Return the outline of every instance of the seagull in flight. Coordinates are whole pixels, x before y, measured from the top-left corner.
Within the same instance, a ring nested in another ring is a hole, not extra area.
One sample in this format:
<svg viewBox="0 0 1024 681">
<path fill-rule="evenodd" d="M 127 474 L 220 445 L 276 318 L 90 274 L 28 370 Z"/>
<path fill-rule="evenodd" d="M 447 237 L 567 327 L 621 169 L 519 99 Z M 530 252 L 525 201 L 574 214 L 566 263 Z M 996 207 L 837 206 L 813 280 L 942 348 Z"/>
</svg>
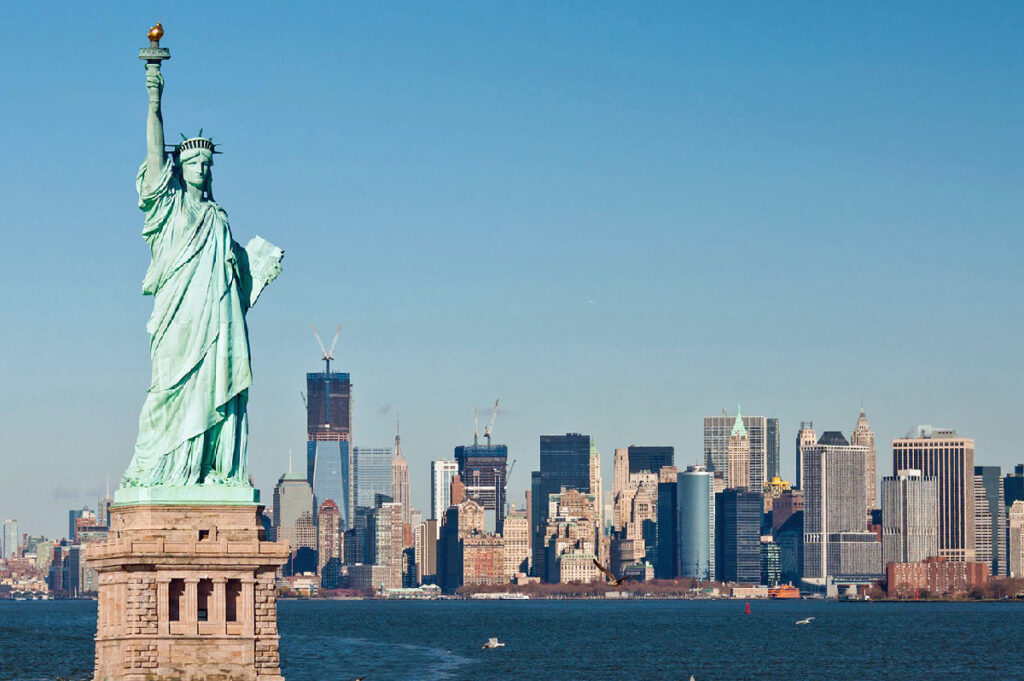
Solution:
<svg viewBox="0 0 1024 681">
<path fill-rule="evenodd" d="M 481 649 L 497 648 L 506 646 L 504 642 L 500 642 L 497 637 L 491 637 L 482 647 Z"/>
<path fill-rule="evenodd" d="M 593 563 L 609 580 L 611 586 L 616 587 L 627 581 L 634 579 L 638 579 L 639 575 L 632 575 L 616 578 L 612 572 L 602 565 L 595 559 L 593 559 Z"/>
<path fill-rule="evenodd" d="M 812 623 L 810 622 L 816 618 L 814 617 L 807 617 L 809 618 L 802 619 L 795 622 L 796 625 L 806 625 Z"/>
</svg>

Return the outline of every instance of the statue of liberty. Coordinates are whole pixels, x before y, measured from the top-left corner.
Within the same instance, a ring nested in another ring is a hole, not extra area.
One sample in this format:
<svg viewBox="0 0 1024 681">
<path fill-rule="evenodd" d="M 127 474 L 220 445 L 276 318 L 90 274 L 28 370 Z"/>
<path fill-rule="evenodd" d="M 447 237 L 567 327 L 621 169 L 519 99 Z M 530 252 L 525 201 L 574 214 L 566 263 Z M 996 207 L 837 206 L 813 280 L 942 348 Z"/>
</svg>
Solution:
<svg viewBox="0 0 1024 681">
<path fill-rule="evenodd" d="M 147 156 L 136 177 L 139 205 L 145 216 L 142 236 L 150 248 L 152 259 L 142 285 L 143 294 L 155 298 L 148 324 L 153 377 L 142 409 L 134 455 L 122 479 L 119 500 L 195 498 L 182 490 L 156 495 L 138 488 L 189 488 L 217 486 L 210 499 L 252 496 L 247 467 L 247 394 L 252 381 L 246 315 L 264 287 L 280 273 L 283 252 L 257 236 L 244 248 L 234 241 L 226 213 L 213 198 L 211 170 L 216 149 L 211 139 L 199 135 L 166 149 L 160 105 L 164 83 L 159 62 L 170 54 L 158 44 L 163 31 L 159 24 L 149 33 L 151 47 L 139 56 L 147 60 L 146 86 L 149 96 L 147 124 Z"/>
</svg>

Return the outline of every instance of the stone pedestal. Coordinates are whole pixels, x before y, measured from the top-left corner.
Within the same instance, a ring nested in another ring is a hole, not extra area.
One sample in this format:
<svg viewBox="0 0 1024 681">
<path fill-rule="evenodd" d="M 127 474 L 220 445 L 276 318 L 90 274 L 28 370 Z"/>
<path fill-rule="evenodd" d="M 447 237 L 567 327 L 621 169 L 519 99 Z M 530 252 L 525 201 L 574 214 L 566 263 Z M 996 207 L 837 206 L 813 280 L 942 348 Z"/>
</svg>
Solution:
<svg viewBox="0 0 1024 681">
<path fill-rule="evenodd" d="M 116 505 L 111 508 L 109 540 L 87 546 L 86 560 L 99 574 L 99 600 L 94 681 L 281 681 L 274 583 L 275 570 L 288 559 L 289 545 L 264 541 L 259 505 L 206 505 L 165 504 Z"/>
</svg>

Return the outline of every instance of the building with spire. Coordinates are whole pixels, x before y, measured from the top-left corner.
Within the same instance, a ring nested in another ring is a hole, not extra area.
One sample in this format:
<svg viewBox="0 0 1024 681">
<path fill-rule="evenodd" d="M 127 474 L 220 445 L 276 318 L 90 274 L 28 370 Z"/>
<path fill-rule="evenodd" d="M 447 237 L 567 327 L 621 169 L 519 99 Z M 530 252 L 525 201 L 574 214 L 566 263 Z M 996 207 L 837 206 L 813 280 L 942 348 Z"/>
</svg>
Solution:
<svg viewBox="0 0 1024 681">
<path fill-rule="evenodd" d="M 393 458 L 391 464 L 393 498 L 395 503 L 401 506 L 401 521 L 403 525 L 411 525 L 411 517 L 410 486 L 409 477 L 408 462 L 402 453 L 399 426 L 396 417 L 396 432 Z"/>
<path fill-rule="evenodd" d="M 863 406 L 862 405 L 855 429 L 851 435 L 850 441 L 851 445 L 867 447 L 867 455 L 865 461 L 865 496 L 866 514 L 870 515 L 871 510 L 878 508 L 877 489 L 877 461 L 875 435 L 870 428 Z"/>
<path fill-rule="evenodd" d="M 743 423 L 740 406 L 738 404 L 736 417 L 730 435 L 727 453 L 727 465 L 725 479 L 726 488 L 751 489 L 751 479 L 750 470 L 751 466 L 750 443 L 746 428 Z M 754 492 L 760 492 L 760 488 L 754 488 Z"/>
<path fill-rule="evenodd" d="M 704 445 L 705 465 L 710 472 L 720 473 L 727 478 L 729 443 L 738 416 L 746 432 L 749 443 L 749 470 L 748 487 L 753 491 L 762 491 L 766 482 L 774 475 L 778 475 L 779 441 L 779 423 L 777 418 L 741 415 L 730 416 L 723 410 L 723 415 L 704 418 Z"/>
</svg>

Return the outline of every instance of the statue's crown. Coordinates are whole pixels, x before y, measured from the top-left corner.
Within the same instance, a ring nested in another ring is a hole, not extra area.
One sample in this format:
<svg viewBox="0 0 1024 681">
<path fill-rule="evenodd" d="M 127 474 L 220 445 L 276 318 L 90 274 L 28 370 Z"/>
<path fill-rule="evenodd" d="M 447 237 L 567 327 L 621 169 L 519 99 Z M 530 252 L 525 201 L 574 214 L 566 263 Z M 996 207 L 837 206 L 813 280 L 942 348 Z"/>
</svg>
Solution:
<svg viewBox="0 0 1024 681">
<path fill-rule="evenodd" d="M 211 153 L 217 153 L 215 147 L 216 145 L 210 139 L 202 137 L 195 137 L 183 140 L 179 145 L 178 143 L 177 150 L 178 154 L 187 151 L 195 149 L 203 149 L 207 150 Z"/>
</svg>

